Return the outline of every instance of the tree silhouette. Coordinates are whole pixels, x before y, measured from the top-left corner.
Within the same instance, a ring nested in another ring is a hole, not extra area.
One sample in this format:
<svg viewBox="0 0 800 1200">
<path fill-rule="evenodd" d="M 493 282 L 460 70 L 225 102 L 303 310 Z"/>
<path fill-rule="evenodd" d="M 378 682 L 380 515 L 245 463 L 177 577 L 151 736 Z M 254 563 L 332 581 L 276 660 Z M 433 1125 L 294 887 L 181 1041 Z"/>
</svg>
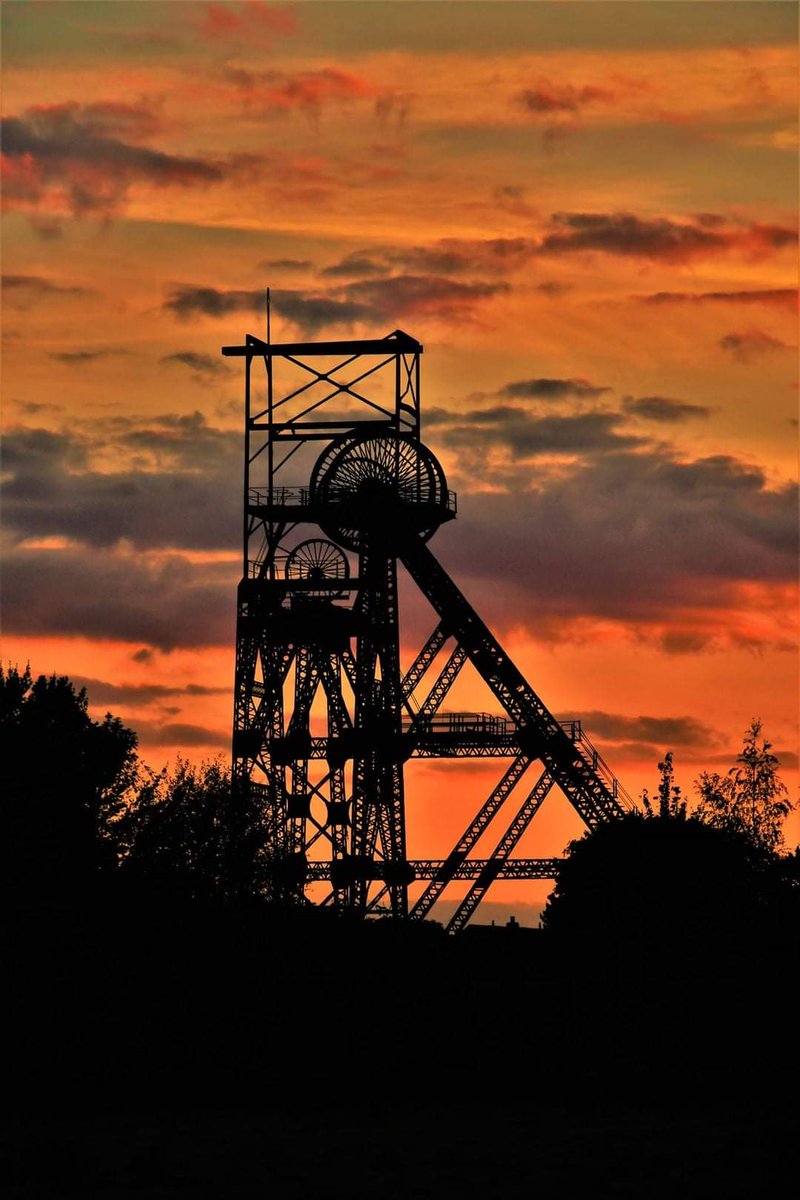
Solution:
<svg viewBox="0 0 800 1200">
<path fill-rule="evenodd" d="M 195 765 L 180 757 L 173 768 L 149 773 L 111 826 L 121 853 L 121 870 L 129 880 L 144 881 L 162 893 L 214 903 L 251 900 L 265 894 L 267 886 L 263 813 L 254 800 L 233 794 L 230 770 L 220 758 Z"/>
<path fill-rule="evenodd" d="M 90 718 L 85 688 L 77 692 L 67 676 L 33 677 L 29 665 L 21 672 L 16 665 L 0 669 L 0 851 L 3 885 L 7 893 L 26 903 L 67 901 L 117 865 L 117 853 L 109 833 L 109 821 L 123 806 L 125 794 L 135 781 L 138 766 L 136 734 L 108 712 L 101 723 Z"/>
<path fill-rule="evenodd" d="M 703 772 L 694 785 L 701 799 L 695 811 L 697 817 L 711 827 L 730 830 L 743 834 L 757 846 L 769 851 L 777 851 L 783 844 L 783 822 L 794 806 L 788 797 L 788 790 L 778 775 L 779 760 L 772 752 L 772 744 L 762 736 L 762 722 L 754 717 L 744 736 L 743 747 L 736 763 L 726 774 Z"/>
<path fill-rule="evenodd" d="M 642 810 L 626 814 L 621 820 L 598 826 L 568 844 L 553 890 L 542 913 L 542 927 L 552 932 L 589 935 L 603 943 L 628 939 L 637 944 L 698 945 L 713 938 L 728 938 L 759 921 L 766 901 L 774 895 L 776 874 L 773 852 L 761 841 L 754 841 L 745 827 L 724 821 L 710 822 L 687 812 L 687 805 L 674 778 L 673 754 L 668 751 L 658 766 L 660 777 L 655 800 L 646 790 L 641 794 Z"/>
<path fill-rule="evenodd" d="M 686 801 L 682 798 L 681 789 L 674 781 L 673 752 L 667 752 L 663 761 L 658 764 L 660 779 L 657 791 L 658 799 L 658 806 L 657 811 L 654 807 L 647 789 L 642 792 L 641 799 L 644 810 L 649 817 L 674 818 L 678 820 L 686 819 L 687 809 Z"/>
</svg>

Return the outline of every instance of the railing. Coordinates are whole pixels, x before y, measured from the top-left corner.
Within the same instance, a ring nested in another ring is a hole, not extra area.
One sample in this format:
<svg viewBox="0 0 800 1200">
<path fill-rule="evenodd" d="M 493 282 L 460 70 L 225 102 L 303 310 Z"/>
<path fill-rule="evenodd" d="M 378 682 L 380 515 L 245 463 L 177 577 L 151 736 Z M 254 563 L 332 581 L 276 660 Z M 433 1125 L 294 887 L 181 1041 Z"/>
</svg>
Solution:
<svg viewBox="0 0 800 1200">
<path fill-rule="evenodd" d="M 444 712 L 429 717 L 419 716 L 403 716 L 403 729 L 425 735 L 468 736 L 480 735 L 501 738 L 512 738 L 517 729 L 516 723 L 508 718 L 488 713 L 466 712 Z M 569 720 L 558 723 L 579 751 L 583 759 L 606 784 L 614 797 L 630 809 L 635 808 L 632 799 L 585 734 L 580 720 Z"/>
<path fill-rule="evenodd" d="M 294 592 L 302 593 L 312 591 L 318 592 L 343 593 L 351 591 L 358 586 L 359 581 L 348 576 L 316 580 L 312 579 L 286 579 L 285 570 L 288 553 L 277 553 L 274 562 L 274 571 L 270 574 L 265 572 L 263 560 L 247 560 L 247 578 L 253 580 L 268 580 L 277 579 L 285 589 L 289 588 Z"/>
<path fill-rule="evenodd" d="M 248 488 L 248 503 L 251 508 L 278 507 L 307 507 L 314 502 L 309 486 L 281 486 L 273 488 L 271 494 L 268 488 L 254 487 Z M 449 513 L 457 514 L 457 493 L 449 489 L 446 494 L 446 501 L 443 506 Z M 335 503 L 352 499 L 352 494 L 340 489 L 337 493 L 329 493 L 328 500 Z M 401 493 L 400 499 L 413 504 L 415 500 L 414 495 Z"/>
<path fill-rule="evenodd" d="M 512 736 L 516 730 L 516 724 L 507 718 L 488 713 L 472 712 L 447 712 L 430 715 L 403 716 L 403 727 L 405 731 L 413 727 L 416 732 L 438 734 L 483 734 L 498 737 Z"/>
<path fill-rule="evenodd" d="M 587 737 L 583 731 L 580 720 L 561 722 L 562 727 L 579 750 L 584 759 L 609 787 L 613 796 L 629 809 L 635 808 L 632 799 Z"/>
<path fill-rule="evenodd" d="M 248 488 L 248 504 L 253 507 L 263 507 L 270 506 L 287 507 L 308 506 L 311 499 L 309 486 L 295 486 L 289 487 L 273 487 L 271 494 L 269 488 Z"/>
</svg>

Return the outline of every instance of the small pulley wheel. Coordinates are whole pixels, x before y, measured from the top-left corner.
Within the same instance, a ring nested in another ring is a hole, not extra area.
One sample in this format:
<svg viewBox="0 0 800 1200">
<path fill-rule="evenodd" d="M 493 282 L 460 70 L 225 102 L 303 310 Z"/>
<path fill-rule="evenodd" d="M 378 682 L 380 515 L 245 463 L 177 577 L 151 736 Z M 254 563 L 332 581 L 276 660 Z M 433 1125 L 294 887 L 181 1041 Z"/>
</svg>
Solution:
<svg viewBox="0 0 800 1200">
<path fill-rule="evenodd" d="M 332 599 L 341 597 L 346 589 L 338 589 L 329 585 L 337 583 L 346 584 L 349 578 L 349 563 L 343 551 L 332 542 L 324 539 L 308 539 L 298 544 L 288 555 L 285 567 L 286 580 L 299 581 L 309 585 L 318 584 L 318 587 L 310 586 L 302 588 L 302 596 L 313 599 Z"/>
</svg>

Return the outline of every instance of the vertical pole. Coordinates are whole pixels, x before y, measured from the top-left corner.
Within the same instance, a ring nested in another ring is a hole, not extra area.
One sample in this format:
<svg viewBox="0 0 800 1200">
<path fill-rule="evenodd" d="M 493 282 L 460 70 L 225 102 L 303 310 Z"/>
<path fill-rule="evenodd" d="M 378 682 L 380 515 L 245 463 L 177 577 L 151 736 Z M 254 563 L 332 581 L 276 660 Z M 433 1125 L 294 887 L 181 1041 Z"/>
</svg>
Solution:
<svg viewBox="0 0 800 1200">
<path fill-rule="evenodd" d="M 400 409 L 402 394 L 401 361 L 401 356 L 398 351 L 395 355 L 395 427 L 398 434 L 401 429 L 401 407 Z"/>
<path fill-rule="evenodd" d="M 265 362 L 267 381 L 267 471 L 268 505 L 272 508 L 274 501 L 274 453 L 273 422 L 273 362 L 271 354 L 267 354 Z M 271 314 L 270 289 L 266 288 L 266 337 L 268 348 L 271 344 Z M 269 566 L 270 577 L 275 579 L 275 567 L 274 556 L 270 555 L 271 560 Z M 270 528 L 268 540 L 270 547 L 272 544 L 272 531 Z"/>
<path fill-rule="evenodd" d="M 251 371 L 252 359 L 249 353 L 246 357 L 245 390 L 245 441 L 243 483 L 243 565 L 242 577 L 247 580 L 249 569 L 248 562 L 249 540 L 249 518 L 248 514 L 249 494 L 250 462 L 251 393 Z"/>
</svg>

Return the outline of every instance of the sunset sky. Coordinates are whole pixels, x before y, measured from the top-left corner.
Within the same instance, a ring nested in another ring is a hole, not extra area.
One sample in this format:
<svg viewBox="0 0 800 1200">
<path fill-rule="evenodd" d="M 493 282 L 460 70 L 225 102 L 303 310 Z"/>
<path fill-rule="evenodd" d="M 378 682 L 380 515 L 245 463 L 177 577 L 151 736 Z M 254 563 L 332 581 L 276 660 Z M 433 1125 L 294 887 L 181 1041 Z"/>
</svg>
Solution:
<svg viewBox="0 0 800 1200">
<path fill-rule="evenodd" d="M 690 796 L 698 772 L 730 767 L 755 716 L 774 745 L 793 801 L 798 799 L 798 344 L 797 299 L 798 6 L 793 2 L 318 0 L 294 4 L 5 0 L 2 8 L 3 202 L 3 660 L 85 684 L 95 716 L 110 710 L 139 732 L 141 755 L 151 765 L 229 752 L 237 585 L 240 571 L 243 369 L 219 350 L 265 331 L 265 289 L 270 288 L 273 341 L 383 336 L 400 327 L 422 342 L 422 431 L 458 496 L 459 515 L 430 546 L 554 714 L 577 718 L 632 796 L 658 785 L 657 761 L 672 750 L 677 781 Z M 416 763 L 407 776 L 411 856 L 443 857 L 504 764 L 463 767 Z M 581 822 L 554 803 L 525 854 L 559 853 Z M 409 586 L 407 661 L 430 630 Z M 490 897 L 524 913 L 529 891 L 498 883 Z M 800 839 L 800 813 L 784 827 L 789 847 Z M 462 806 L 440 800 L 443 778 Z"/>
</svg>

